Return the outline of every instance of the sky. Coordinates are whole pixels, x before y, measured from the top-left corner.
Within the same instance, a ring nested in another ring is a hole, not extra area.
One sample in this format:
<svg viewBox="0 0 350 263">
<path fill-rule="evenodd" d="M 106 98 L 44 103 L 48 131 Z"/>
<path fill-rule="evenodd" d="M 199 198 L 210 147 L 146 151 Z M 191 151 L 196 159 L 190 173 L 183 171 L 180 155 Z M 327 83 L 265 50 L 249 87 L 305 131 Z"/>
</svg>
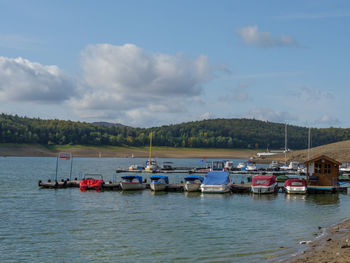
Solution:
<svg viewBox="0 0 350 263">
<path fill-rule="evenodd" d="M 348 108 L 350 95 L 350 0 L 269 0 L 221 1 L 187 0 L 69 1 L 36 1 L 0 0 L 0 112 L 22 116 L 90 122 L 105 121 L 136 127 L 150 127 L 217 118 L 251 118 L 302 126 L 350 128 L 350 117 Z"/>
</svg>

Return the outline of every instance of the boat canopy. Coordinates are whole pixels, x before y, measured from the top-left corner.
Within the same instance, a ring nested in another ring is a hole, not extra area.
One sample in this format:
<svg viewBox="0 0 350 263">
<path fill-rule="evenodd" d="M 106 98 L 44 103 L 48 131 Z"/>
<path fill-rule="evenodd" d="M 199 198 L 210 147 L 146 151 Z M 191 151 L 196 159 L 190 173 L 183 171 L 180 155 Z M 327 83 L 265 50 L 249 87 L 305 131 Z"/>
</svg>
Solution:
<svg viewBox="0 0 350 263">
<path fill-rule="evenodd" d="M 296 178 L 292 178 L 285 181 L 285 187 L 289 186 L 294 187 L 306 187 L 306 181 L 303 179 Z"/>
<path fill-rule="evenodd" d="M 184 178 L 185 181 L 189 181 L 200 180 L 202 183 L 204 179 L 202 176 L 198 176 L 192 175 L 193 176 L 188 176 Z"/>
<path fill-rule="evenodd" d="M 160 179 L 164 179 L 164 180 L 168 185 L 169 181 L 168 176 L 158 175 L 153 175 L 155 176 L 151 176 L 150 178 L 152 181 L 156 181 Z"/>
<path fill-rule="evenodd" d="M 252 186 L 256 186 L 259 185 L 264 186 L 268 186 L 273 184 L 276 183 L 276 177 L 273 175 L 257 175 L 253 177 L 252 182 Z"/>
<path fill-rule="evenodd" d="M 138 183 L 142 183 L 142 176 L 136 175 L 127 175 L 120 177 L 125 180 L 128 180 L 133 181 L 131 180 L 136 179 L 140 182 Z"/>
<path fill-rule="evenodd" d="M 230 183 L 229 173 L 226 171 L 211 171 L 207 173 L 204 179 L 203 184 L 208 185 L 219 185 L 226 184 Z"/>
</svg>

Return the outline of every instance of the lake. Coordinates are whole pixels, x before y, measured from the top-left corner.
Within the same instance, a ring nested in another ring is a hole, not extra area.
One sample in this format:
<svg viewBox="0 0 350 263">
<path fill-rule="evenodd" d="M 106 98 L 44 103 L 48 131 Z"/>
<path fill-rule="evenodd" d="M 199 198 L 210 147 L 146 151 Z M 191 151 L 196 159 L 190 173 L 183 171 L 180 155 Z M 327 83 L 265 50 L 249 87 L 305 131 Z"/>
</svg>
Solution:
<svg viewBox="0 0 350 263">
<path fill-rule="evenodd" d="M 38 179 L 44 180 L 55 178 L 56 158 L 44 157 L 0 157 L 0 243 L 0 262 L 267 262 L 275 260 L 281 260 L 304 247 L 298 243 L 303 240 L 312 240 L 319 231 L 318 226 L 327 227 L 348 217 L 350 213 L 350 199 L 348 194 L 301 195 L 287 195 L 283 193 L 259 196 L 248 194 L 203 195 L 199 193 L 171 193 L 155 194 L 148 190 L 128 193 L 122 192 L 81 192 L 78 188 L 62 189 L 38 189 Z M 133 163 L 143 165 L 146 159 L 116 158 L 74 158 L 73 169 L 73 177 L 77 177 L 83 173 L 101 173 L 105 180 L 119 180 L 121 175 L 114 172 L 118 168 L 124 168 Z M 158 163 L 171 160 L 177 166 L 202 166 L 200 159 L 157 159 Z M 67 178 L 69 174 L 69 161 L 61 161 L 58 173 L 59 178 Z M 180 182 L 186 174 L 169 174 L 169 182 Z M 238 183 L 246 178 L 242 175 L 234 175 L 233 180 Z M 241 160 L 234 160 L 236 164 Z M 149 178 L 150 175 L 141 174 Z"/>
</svg>

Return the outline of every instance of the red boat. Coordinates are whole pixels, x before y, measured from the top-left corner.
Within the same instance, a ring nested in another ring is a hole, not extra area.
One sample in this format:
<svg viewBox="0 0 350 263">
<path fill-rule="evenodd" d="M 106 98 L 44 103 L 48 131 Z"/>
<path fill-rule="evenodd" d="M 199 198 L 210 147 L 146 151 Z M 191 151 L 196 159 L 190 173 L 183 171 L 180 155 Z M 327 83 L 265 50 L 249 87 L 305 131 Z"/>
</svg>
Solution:
<svg viewBox="0 0 350 263">
<path fill-rule="evenodd" d="M 102 175 L 98 174 L 88 174 L 84 176 L 84 177 L 80 182 L 80 190 L 84 190 L 82 191 L 89 190 L 93 190 L 100 191 L 104 183 Z"/>
<path fill-rule="evenodd" d="M 287 193 L 295 193 L 306 194 L 307 192 L 307 188 L 306 181 L 303 179 L 292 178 L 285 181 L 285 189 Z"/>
</svg>

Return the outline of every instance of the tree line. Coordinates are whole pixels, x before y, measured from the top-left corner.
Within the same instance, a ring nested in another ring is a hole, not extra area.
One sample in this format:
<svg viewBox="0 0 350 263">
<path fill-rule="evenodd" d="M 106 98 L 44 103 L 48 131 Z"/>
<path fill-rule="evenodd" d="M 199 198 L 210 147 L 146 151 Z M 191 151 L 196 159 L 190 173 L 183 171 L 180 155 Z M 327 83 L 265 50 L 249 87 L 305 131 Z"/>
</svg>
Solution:
<svg viewBox="0 0 350 263">
<path fill-rule="evenodd" d="M 120 125 L 107 125 L 103 123 L 95 124 L 89 123 L 58 120 L 45 120 L 37 118 L 30 118 L 14 115 L 0 114 L 0 143 L 20 143 L 51 145 L 90 145 L 137 146 L 149 146 L 149 133 L 153 132 L 152 145 L 157 146 L 182 147 L 211 148 L 276 149 L 284 149 L 285 124 L 249 119 L 215 119 L 191 122 L 150 128 L 137 128 Z M 350 139 L 350 129 L 337 128 L 311 129 L 313 147 L 326 144 Z M 308 128 L 288 125 L 288 149 L 307 149 L 308 137 Z"/>
</svg>

